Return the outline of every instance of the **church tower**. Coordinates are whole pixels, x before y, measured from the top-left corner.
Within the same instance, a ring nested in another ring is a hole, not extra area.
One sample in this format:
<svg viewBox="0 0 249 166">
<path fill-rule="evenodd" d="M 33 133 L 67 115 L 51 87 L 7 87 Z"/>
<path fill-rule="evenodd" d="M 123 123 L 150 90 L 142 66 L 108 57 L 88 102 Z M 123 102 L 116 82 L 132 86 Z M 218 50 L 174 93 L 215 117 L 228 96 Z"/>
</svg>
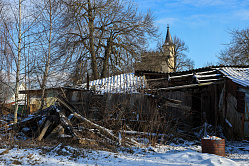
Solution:
<svg viewBox="0 0 249 166">
<path fill-rule="evenodd" d="M 163 73 L 167 73 L 174 72 L 175 64 L 175 44 L 174 44 L 169 30 L 169 26 L 167 26 L 167 32 L 165 41 L 163 44 L 162 49 L 159 51 L 146 52 L 141 55 L 141 62 L 137 63 L 135 66 L 135 70 L 140 71 L 149 71 Z"/>
<path fill-rule="evenodd" d="M 162 47 L 163 47 L 163 56 L 167 57 L 166 58 L 167 64 L 166 63 L 167 70 L 166 68 L 167 72 L 174 72 L 175 64 L 175 44 L 173 42 L 169 29 L 169 24 L 167 27 L 167 32 L 165 41 Z"/>
</svg>

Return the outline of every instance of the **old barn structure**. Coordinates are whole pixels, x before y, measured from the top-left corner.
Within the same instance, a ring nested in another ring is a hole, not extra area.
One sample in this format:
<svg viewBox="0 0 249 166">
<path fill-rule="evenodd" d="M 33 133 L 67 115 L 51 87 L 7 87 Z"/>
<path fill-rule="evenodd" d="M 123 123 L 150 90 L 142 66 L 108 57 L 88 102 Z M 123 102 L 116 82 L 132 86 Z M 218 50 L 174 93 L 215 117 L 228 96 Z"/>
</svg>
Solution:
<svg viewBox="0 0 249 166">
<path fill-rule="evenodd" d="M 249 68 L 248 66 L 215 66 L 213 67 L 209 67 L 175 73 L 159 73 L 148 71 L 136 71 L 136 75 L 145 75 L 145 76 L 150 88 L 148 93 L 155 93 L 169 99 L 180 101 L 182 105 L 191 107 L 193 114 L 193 121 L 195 127 L 206 122 L 216 125 L 221 124 L 225 127 L 227 136 L 230 137 L 234 137 L 238 138 L 249 137 L 249 120 L 248 118 L 249 114 L 248 110 Z"/>
</svg>

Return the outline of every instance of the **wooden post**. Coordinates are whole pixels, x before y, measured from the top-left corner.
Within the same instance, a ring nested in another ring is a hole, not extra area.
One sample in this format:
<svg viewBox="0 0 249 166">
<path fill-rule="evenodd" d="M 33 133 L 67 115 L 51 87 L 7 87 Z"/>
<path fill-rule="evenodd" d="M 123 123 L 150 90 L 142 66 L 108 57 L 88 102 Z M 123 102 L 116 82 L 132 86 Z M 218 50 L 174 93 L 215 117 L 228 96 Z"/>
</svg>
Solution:
<svg viewBox="0 0 249 166">
<path fill-rule="evenodd" d="M 89 75 L 87 71 L 87 90 L 89 90 L 89 84 L 90 80 L 89 82 Z"/>
</svg>

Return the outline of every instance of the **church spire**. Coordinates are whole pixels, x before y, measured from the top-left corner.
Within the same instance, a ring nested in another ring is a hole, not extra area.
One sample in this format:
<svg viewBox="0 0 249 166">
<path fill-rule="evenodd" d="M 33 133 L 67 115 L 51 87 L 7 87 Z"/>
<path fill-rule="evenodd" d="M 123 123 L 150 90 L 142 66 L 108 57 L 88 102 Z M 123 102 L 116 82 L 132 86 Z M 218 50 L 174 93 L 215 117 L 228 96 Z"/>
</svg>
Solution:
<svg viewBox="0 0 249 166">
<path fill-rule="evenodd" d="M 172 45 L 173 43 L 173 42 L 169 29 L 169 23 L 167 27 L 167 32 L 165 41 L 164 45 Z"/>
</svg>

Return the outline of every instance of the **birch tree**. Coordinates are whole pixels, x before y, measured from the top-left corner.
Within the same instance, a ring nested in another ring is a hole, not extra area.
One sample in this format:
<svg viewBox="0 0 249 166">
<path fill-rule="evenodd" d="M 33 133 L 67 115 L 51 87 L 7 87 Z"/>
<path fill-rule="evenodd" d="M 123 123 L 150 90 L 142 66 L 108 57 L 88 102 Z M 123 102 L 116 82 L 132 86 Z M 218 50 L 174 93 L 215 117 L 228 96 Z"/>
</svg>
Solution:
<svg viewBox="0 0 249 166">
<path fill-rule="evenodd" d="M 58 20 L 60 20 L 61 13 L 60 2 L 61 1 L 55 0 L 43 0 L 43 3 L 36 7 L 42 14 L 39 20 L 40 28 L 38 31 L 38 35 L 39 34 L 37 39 L 42 51 L 40 52 L 39 53 L 40 57 L 40 61 L 39 66 L 35 66 L 33 67 L 37 68 L 41 70 L 40 72 L 37 72 L 42 74 L 41 79 L 41 86 L 42 92 L 41 101 L 41 105 L 40 109 L 43 109 L 44 104 L 45 92 L 45 88 L 46 90 L 49 75 L 49 71 L 51 67 L 51 62 L 53 54 L 54 53 L 56 48 L 54 44 L 56 41 L 58 33 L 59 33 L 58 29 Z M 37 69 L 33 70 L 37 71 Z"/>
<path fill-rule="evenodd" d="M 53 22 L 52 15 L 53 15 L 52 10 L 53 6 L 51 5 L 53 4 L 51 0 L 49 0 L 47 1 L 48 5 L 48 14 L 49 18 L 48 20 L 49 26 L 49 30 L 48 35 L 49 33 L 48 42 L 48 46 L 47 55 L 46 59 L 45 70 L 42 83 L 42 91 L 41 104 L 41 108 L 39 109 L 43 109 L 45 93 L 45 91 L 47 80 L 49 68 L 50 64 L 51 52 L 52 33 L 53 26 Z"/>
<path fill-rule="evenodd" d="M 1 12 L 0 20 L 2 24 L 6 30 L 10 39 L 11 40 L 5 40 L 10 50 L 13 55 L 16 66 L 12 68 L 15 70 L 15 100 L 14 119 L 14 123 L 17 123 L 18 102 L 19 86 L 21 78 L 20 76 L 21 72 L 21 70 L 25 67 L 22 63 L 23 55 L 22 57 L 22 52 L 25 47 L 24 43 L 21 41 L 26 37 L 25 35 L 30 29 L 34 28 L 34 25 L 36 21 L 39 16 L 39 14 L 33 14 L 28 6 L 26 1 L 18 0 L 19 1 L 12 0 L 8 1 L 4 1 L 3 8 L 3 12 Z M 22 6 L 24 2 L 27 8 L 23 13 Z M 12 28 L 12 26 L 14 27 L 16 28 Z M 26 18 L 26 20 L 23 19 Z"/>
<path fill-rule="evenodd" d="M 14 17 L 17 24 L 17 30 L 18 28 L 17 37 L 17 42 L 15 42 L 14 36 L 10 33 L 11 31 L 10 26 L 9 28 L 8 20 L 12 20 L 14 18 L 11 18 L 3 12 L 10 11 L 10 4 L 7 4 L 5 1 L 4 5 L 3 3 L 0 5 L 3 5 L 1 10 L 2 10 L 1 15 L 1 23 L 2 23 L 9 34 L 8 36 L 11 37 L 12 42 L 17 51 L 17 53 L 15 57 L 16 65 L 16 75 L 15 94 L 15 100 L 14 119 L 14 123 L 17 123 L 17 118 L 18 104 L 18 100 L 19 88 L 18 90 L 20 80 L 20 76 L 21 58 L 21 50 L 22 32 L 22 27 L 21 23 L 22 19 L 22 6 L 21 8 L 22 2 L 23 1 L 19 0 L 18 3 L 17 13 L 14 13 L 17 15 L 13 15 L 17 17 Z M 12 52 L 15 52 L 13 49 Z M 12 12 L 14 12 L 13 9 Z M 5 42 L 7 42 L 6 40 Z"/>
<path fill-rule="evenodd" d="M 22 11 L 21 4 L 22 4 L 21 0 L 19 0 L 19 9 L 18 30 L 19 28 L 18 33 L 18 53 L 17 58 L 18 56 L 17 63 L 16 79 L 16 83 L 15 90 L 16 88 L 15 97 L 15 102 L 14 119 L 14 123 L 17 123 L 17 119 L 18 105 L 18 100 L 19 88 L 20 76 L 21 54 L 21 49 L 22 35 L 22 31 L 21 27 L 22 27 L 21 23 L 22 15 Z"/>
</svg>

